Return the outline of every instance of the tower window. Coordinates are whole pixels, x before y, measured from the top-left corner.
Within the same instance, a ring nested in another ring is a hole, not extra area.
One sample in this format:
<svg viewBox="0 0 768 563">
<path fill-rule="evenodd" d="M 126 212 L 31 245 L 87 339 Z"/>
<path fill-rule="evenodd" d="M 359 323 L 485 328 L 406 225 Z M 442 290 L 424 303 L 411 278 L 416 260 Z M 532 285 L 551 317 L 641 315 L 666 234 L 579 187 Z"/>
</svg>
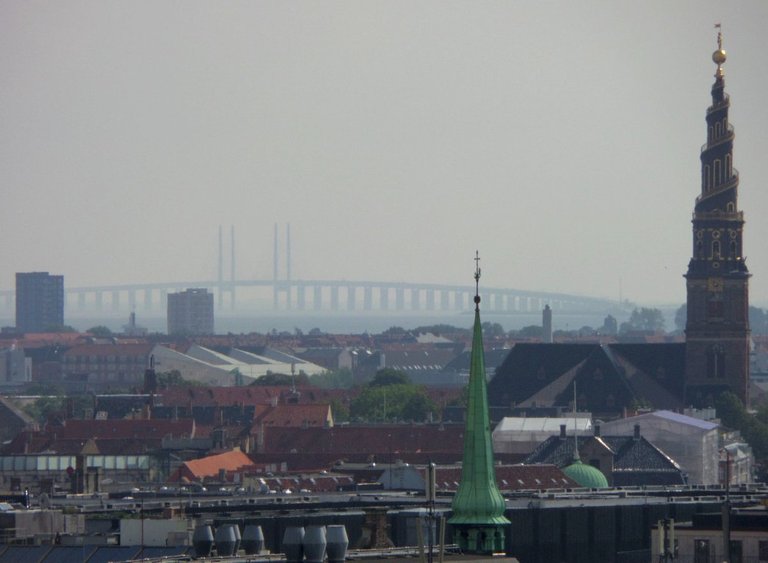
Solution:
<svg viewBox="0 0 768 563">
<path fill-rule="evenodd" d="M 714 162 L 714 177 L 715 185 L 719 185 L 722 181 L 722 177 L 721 162 L 718 158 Z"/>
<path fill-rule="evenodd" d="M 704 184 L 704 187 L 708 192 L 711 186 L 711 173 L 710 164 L 709 166 L 708 164 L 704 166 L 704 176 L 703 180 Z"/>
<path fill-rule="evenodd" d="M 723 349 L 721 345 L 714 345 L 709 350 L 707 360 L 707 378 L 725 378 L 725 361 Z"/>
<path fill-rule="evenodd" d="M 721 258 L 721 247 L 720 242 L 719 240 L 716 240 L 712 241 L 712 256 L 710 256 L 714 259 L 718 259 Z"/>
<path fill-rule="evenodd" d="M 732 213 L 736 212 L 735 211 L 735 204 L 732 202 L 728 202 L 726 206 L 727 212 Z"/>
</svg>

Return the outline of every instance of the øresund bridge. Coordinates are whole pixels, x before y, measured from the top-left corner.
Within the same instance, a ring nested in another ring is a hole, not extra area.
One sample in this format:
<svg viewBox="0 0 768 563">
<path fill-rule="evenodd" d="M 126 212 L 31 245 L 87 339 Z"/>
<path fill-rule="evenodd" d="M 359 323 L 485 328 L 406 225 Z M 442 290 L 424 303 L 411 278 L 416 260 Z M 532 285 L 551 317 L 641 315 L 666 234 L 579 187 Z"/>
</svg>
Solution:
<svg viewBox="0 0 768 563">
<path fill-rule="evenodd" d="M 216 280 L 121 284 L 78 287 L 65 287 L 65 310 L 67 314 L 87 314 L 126 315 L 131 312 L 166 315 L 168 294 L 191 288 L 205 288 L 214 295 L 215 310 L 220 313 L 253 311 L 378 312 L 462 312 L 471 310 L 475 289 L 473 285 L 459 285 L 382 281 L 310 280 L 293 279 L 291 272 L 291 241 L 290 224 L 286 225 L 283 255 L 279 242 L 278 225 L 274 224 L 272 276 L 268 279 L 237 279 L 234 226 L 231 226 L 228 280 L 225 274 L 225 256 L 223 230 L 220 225 L 218 233 L 218 272 Z M 484 310 L 492 312 L 529 313 L 540 311 L 547 305 L 555 312 L 566 314 L 604 314 L 621 309 L 620 301 L 559 293 L 483 287 Z M 10 318 L 15 315 L 15 290 L 0 290 L 0 316 Z"/>
<path fill-rule="evenodd" d="M 474 286 L 422 283 L 380 281 L 244 279 L 240 280 L 186 281 L 107 285 L 65 288 L 65 308 L 68 313 L 94 313 L 127 314 L 132 311 L 165 314 L 168 294 L 191 288 L 204 288 L 213 293 L 216 310 L 224 312 L 255 309 L 278 311 L 372 311 L 382 312 L 415 311 L 455 312 L 470 310 L 475 290 Z M 484 309 L 496 312 L 537 312 L 547 305 L 554 311 L 565 313 L 590 313 L 605 314 L 620 307 L 619 301 L 558 293 L 485 287 L 483 291 Z M 0 315 L 12 317 L 15 310 L 15 290 L 0 290 Z"/>
</svg>

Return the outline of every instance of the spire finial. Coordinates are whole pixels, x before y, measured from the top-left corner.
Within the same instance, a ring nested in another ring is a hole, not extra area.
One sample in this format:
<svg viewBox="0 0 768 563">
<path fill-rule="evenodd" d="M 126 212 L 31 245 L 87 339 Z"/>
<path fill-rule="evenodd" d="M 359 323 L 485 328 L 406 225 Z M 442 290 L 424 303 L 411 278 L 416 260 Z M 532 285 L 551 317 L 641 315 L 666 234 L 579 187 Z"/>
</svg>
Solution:
<svg viewBox="0 0 768 563">
<path fill-rule="evenodd" d="M 718 65 L 715 77 L 716 76 L 718 78 L 723 76 L 722 64 L 725 62 L 727 57 L 726 52 L 723 48 L 723 42 L 721 29 L 721 25 L 719 22 L 715 24 L 715 29 L 719 30 L 718 31 L 717 38 L 718 48 L 714 53 L 713 51 L 712 60 Z"/>
<path fill-rule="evenodd" d="M 479 255 L 479 251 L 476 250 L 476 256 L 474 259 L 476 263 L 476 268 L 474 276 L 476 283 L 476 294 L 474 298 L 474 301 L 476 305 L 476 310 L 479 310 L 480 297 L 479 294 L 479 281 L 481 274 L 481 269 L 479 265 L 480 259 Z"/>
<path fill-rule="evenodd" d="M 577 410 L 577 396 L 576 381 L 574 378 L 573 385 L 573 396 L 574 400 L 573 404 L 574 432 L 574 454 L 573 458 L 574 462 L 580 461 L 580 458 L 578 448 L 578 433 Z"/>
</svg>

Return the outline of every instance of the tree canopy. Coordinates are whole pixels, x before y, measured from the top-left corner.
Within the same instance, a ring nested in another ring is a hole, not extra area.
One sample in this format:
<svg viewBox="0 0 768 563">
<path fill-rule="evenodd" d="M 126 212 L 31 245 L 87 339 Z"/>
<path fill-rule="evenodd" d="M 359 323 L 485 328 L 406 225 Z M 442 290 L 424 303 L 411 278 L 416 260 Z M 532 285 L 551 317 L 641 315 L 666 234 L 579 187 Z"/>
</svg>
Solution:
<svg viewBox="0 0 768 563">
<path fill-rule="evenodd" d="M 635 308 L 632 312 L 628 321 L 622 324 L 620 330 L 622 334 L 635 331 L 654 332 L 660 332 L 664 330 L 664 317 L 661 309 L 643 307 L 639 309 Z"/>
<path fill-rule="evenodd" d="M 401 384 L 410 384 L 411 380 L 407 374 L 401 371 L 390 368 L 384 368 L 377 371 L 369 385 L 369 387 L 378 387 Z"/>
<path fill-rule="evenodd" d="M 110 337 L 114 334 L 109 328 L 103 325 L 98 325 L 88 329 L 86 332 L 96 337 Z"/>
<path fill-rule="evenodd" d="M 406 373 L 390 368 L 385 368 L 378 371 L 372 380 L 350 404 L 349 413 L 350 419 L 366 422 L 383 422 L 406 421 L 422 422 L 435 417 L 438 413 L 438 408 L 426 393 L 423 387 L 411 383 Z"/>
<path fill-rule="evenodd" d="M 351 370 L 346 368 L 335 370 L 331 370 L 309 376 L 309 383 L 321 388 L 332 389 L 347 389 L 352 387 L 353 383 L 353 374 Z"/>
<path fill-rule="evenodd" d="M 721 395 L 716 399 L 715 404 L 718 416 L 725 425 L 740 431 L 745 440 L 752 448 L 756 461 L 765 469 L 768 464 L 768 407 L 764 406 L 758 410 L 758 414 L 754 415 L 747 411 L 737 396 L 729 391 Z"/>
<path fill-rule="evenodd" d="M 350 404 L 350 419 L 365 422 L 384 422 L 407 421 L 422 422 L 437 414 L 437 407 L 429 398 L 422 387 L 411 384 L 392 384 L 383 386 L 367 386 Z"/>
</svg>

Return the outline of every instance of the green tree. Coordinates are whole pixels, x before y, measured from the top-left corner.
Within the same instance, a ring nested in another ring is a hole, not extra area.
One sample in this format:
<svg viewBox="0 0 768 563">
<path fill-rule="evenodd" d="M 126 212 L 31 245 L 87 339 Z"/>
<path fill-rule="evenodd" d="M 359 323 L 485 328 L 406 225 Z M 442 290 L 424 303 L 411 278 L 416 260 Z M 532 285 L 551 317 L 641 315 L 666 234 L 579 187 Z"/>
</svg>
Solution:
<svg viewBox="0 0 768 563">
<path fill-rule="evenodd" d="M 502 325 L 498 323 L 484 322 L 481 325 L 484 338 L 494 339 L 495 338 L 503 338 L 506 334 Z"/>
<path fill-rule="evenodd" d="M 79 331 L 70 325 L 49 325 L 44 328 L 44 332 L 55 333 L 76 333 Z"/>
<path fill-rule="evenodd" d="M 384 368 L 377 371 L 369 385 L 369 387 L 377 387 L 411 383 L 409 376 L 404 372 L 390 368 Z"/>
<path fill-rule="evenodd" d="M 433 401 L 423 392 L 416 392 L 408 398 L 406 402 L 402 407 L 400 418 L 407 421 L 425 421 L 437 414 L 437 407 Z"/>
<path fill-rule="evenodd" d="M 529 325 L 524 327 L 513 334 L 519 337 L 526 338 L 543 338 L 543 327 L 539 325 Z"/>
<path fill-rule="evenodd" d="M 635 308 L 632 312 L 628 321 L 622 324 L 620 332 L 625 333 L 634 331 L 659 332 L 663 331 L 664 327 L 664 318 L 661 310 L 653 308 L 643 308 L 639 309 Z"/>
<path fill-rule="evenodd" d="M 424 421 L 437 414 L 437 407 L 431 402 L 422 388 L 412 384 L 393 384 L 384 386 L 367 386 L 350 404 L 350 419 L 366 422 L 420 421 Z"/>
<path fill-rule="evenodd" d="M 350 413 L 349 409 L 341 400 L 337 399 L 332 399 L 330 402 L 333 418 L 336 423 L 347 422 L 350 418 Z"/>
<path fill-rule="evenodd" d="M 308 385 L 309 380 L 306 374 L 302 372 L 293 376 L 288 374 L 274 373 L 268 373 L 256 379 L 253 383 L 253 385 L 260 386 L 284 386 L 289 387 L 293 385 L 299 386 Z"/>
<path fill-rule="evenodd" d="M 342 369 L 326 371 L 318 374 L 310 375 L 308 379 L 310 384 L 321 388 L 332 389 L 347 389 L 352 387 L 353 383 L 353 374 L 351 370 L 343 367 Z"/>
<path fill-rule="evenodd" d="M 92 407 L 93 403 L 93 398 L 88 395 L 72 395 L 68 396 L 60 395 L 55 396 L 44 396 L 37 399 L 23 408 L 24 412 L 37 421 L 43 423 L 50 417 L 57 416 L 64 418 L 68 418 L 70 413 L 75 418 L 83 418 L 86 409 Z"/>
<path fill-rule="evenodd" d="M 200 382 L 192 380 L 185 379 L 179 370 L 172 370 L 167 372 L 159 372 L 156 374 L 158 386 L 163 388 L 176 387 L 183 387 L 198 386 L 202 385 Z"/>
<path fill-rule="evenodd" d="M 736 395 L 730 392 L 726 392 L 719 396 L 715 402 L 718 416 L 725 425 L 740 431 L 742 436 L 752 448 L 757 461 L 765 467 L 768 462 L 768 425 L 756 416 L 748 412 Z"/>
<path fill-rule="evenodd" d="M 460 328 L 446 324 L 438 324 L 432 325 L 419 326 L 412 331 L 417 334 L 422 333 L 429 333 L 437 335 L 456 334 L 464 334 L 469 332 L 469 329 L 465 328 Z"/>
<path fill-rule="evenodd" d="M 98 325 L 88 329 L 86 332 L 96 337 L 103 337 L 105 338 L 113 336 L 113 332 L 107 327 L 103 325 Z"/>
</svg>

